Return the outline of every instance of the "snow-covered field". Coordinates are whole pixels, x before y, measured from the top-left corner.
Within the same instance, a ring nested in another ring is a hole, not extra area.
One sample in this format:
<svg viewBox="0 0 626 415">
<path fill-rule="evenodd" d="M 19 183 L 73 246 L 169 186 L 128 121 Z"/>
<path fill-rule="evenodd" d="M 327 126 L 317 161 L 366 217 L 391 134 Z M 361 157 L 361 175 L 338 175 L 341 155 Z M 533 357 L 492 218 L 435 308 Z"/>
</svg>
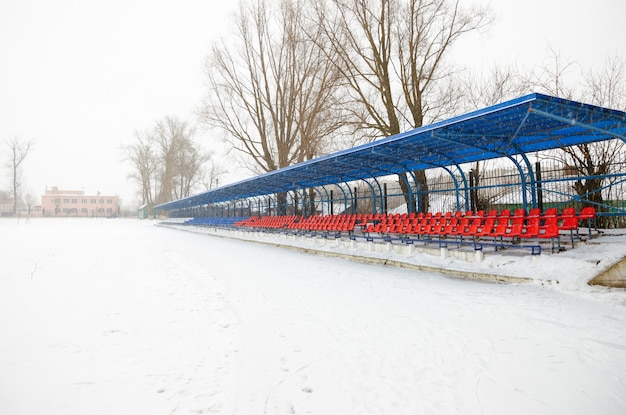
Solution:
<svg viewBox="0 0 626 415">
<path fill-rule="evenodd" d="M 88 219 L 36 219 L 30 220 L 0 219 L 0 415 L 192 414 L 586 414 L 626 414 L 626 296 L 623 291 L 534 284 L 496 284 L 453 279 L 436 274 L 348 261 L 338 258 L 303 253 L 260 244 L 157 227 L 149 221 Z"/>
</svg>

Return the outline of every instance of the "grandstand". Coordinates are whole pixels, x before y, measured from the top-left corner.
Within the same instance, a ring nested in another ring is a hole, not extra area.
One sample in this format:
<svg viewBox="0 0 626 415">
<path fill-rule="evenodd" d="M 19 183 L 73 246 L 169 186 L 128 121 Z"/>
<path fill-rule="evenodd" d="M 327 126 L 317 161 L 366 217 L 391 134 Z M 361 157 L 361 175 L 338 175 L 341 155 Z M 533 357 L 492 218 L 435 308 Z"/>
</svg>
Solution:
<svg viewBox="0 0 626 415">
<path fill-rule="evenodd" d="M 327 238 L 332 237 L 402 244 L 432 244 L 479 250 L 486 248 L 523 248 L 534 254 L 542 253 L 542 247 L 549 246 L 551 252 L 558 252 L 592 236 L 599 217 L 626 216 L 621 195 L 611 203 L 598 202 L 589 194 L 571 193 L 572 181 L 610 178 L 609 187 L 626 182 L 626 173 L 622 167 L 604 177 L 541 178 L 540 163 L 531 163 L 531 157 L 539 152 L 609 140 L 626 141 L 626 113 L 541 94 L 531 94 L 526 96 L 350 149 L 331 154 L 185 198 L 159 205 L 154 208 L 172 218 L 186 218 L 185 224 L 291 233 Z M 477 185 L 471 165 L 488 160 L 495 160 L 513 166 L 516 177 L 502 182 Z M 424 170 L 449 177 L 450 187 L 421 189 L 412 172 Z M 502 188 L 514 197 L 516 203 L 483 206 L 479 197 Z M 389 194 L 387 178 L 407 174 L 407 193 Z M 411 201 L 403 212 L 389 210 L 390 195 Z M 420 205 L 424 192 L 431 201 L 446 200 L 446 209 L 435 209 Z M 545 192 L 550 192 L 550 205 L 543 204 Z M 616 195 L 600 186 L 596 191 Z M 316 200 L 309 200 L 312 190 Z"/>
</svg>

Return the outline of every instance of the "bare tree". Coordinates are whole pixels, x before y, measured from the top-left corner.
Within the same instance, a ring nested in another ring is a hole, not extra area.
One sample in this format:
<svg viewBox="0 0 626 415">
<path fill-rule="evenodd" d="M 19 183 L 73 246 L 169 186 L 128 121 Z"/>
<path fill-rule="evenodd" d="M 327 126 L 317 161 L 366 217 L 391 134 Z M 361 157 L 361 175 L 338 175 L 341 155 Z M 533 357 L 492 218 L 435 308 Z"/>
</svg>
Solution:
<svg viewBox="0 0 626 415">
<path fill-rule="evenodd" d="M 215 162 L 213 158 L 209 161 L 209 165 L 202 177 L 203 178 L 202 183 L 204 190 L 208 190 L 207 191 L 219 186 L 219 180 L 222 175 L 228 172 L 223 166 Z"/>
<path fill-rule="evenodd" d="M 518 69 L 511 67 L 501 67 L 495 66 L 488 72 L 482 72 L 478 73 L 465 71 L 461 75 L 456 83 L 460 92 L 459 95 L 463 97 L 461 104 L 463 112 L 473 111 L 511 99 L 518 97 L 529 91 L 529 81 L 521 76 Z"/>
<path fill-rule="evenodd" d="M 156 193 L 155 203 L 159 204 L 167 202 L 173 199 L 189 196 L 192 187 L 200 182 L 200 167 L 206 163 L 211 157 L 210 153 L 200 150 L 194 141 L 195 129 L 186 122 L 173 117 L 168 117 L 157 122 L 152 131 L 157 161 L 157 172 L 159 189 Z"/>
<path fill-rule="evenodd" d="M 561 56 L 560 52 L 548 45 L 550 56 L 548 57 L 544 66 L 538 70 L 531 71 L 527 78 L 527 84 L 534 89 L 547 94 L 568 99 L 574 99 L 576 92 L 568 78 L 573 71 L 580 68 L 578 63 L 569 59 L 565 59 Z"/>
<path fill-rule="evenodd" d="M 151 208 L 154 204 L 154 192 L 153 181 L 156 180 L 155 174 L 157 170 L 157 161 L 154 152 L 154 145 L 152 135 L 148 134 L 144 134 L 135 131 L 135 143 L 126 147 L 126 159 L 131 163 L 133 168 L 129 177 L 137 182 L 141 189 L 141 196 L 142 204 L 146 204 Z"/>
<path fill-rule="evenodd" d="M 583 74 L 584 81 L 583 86 L 583 95 L 588 98 L 589 102 L 596 105 L 601 105 L 615 109 L 626 110 L 626 71 L 624 57 L 614 56 L 606 58 L 604 66 L 597 71 L 590 69 Z"/>
<path fill-rule="evenodd" d="M 167 117 L 155 123 L 152 129 L 144 133 L 135 132 L 135 142 L 126 148 L 126 157 L 133 167 L 133 171 L 130 176 L 140 185 L 142 194 L 142 201 L 150 206 L 189 196 L 194 188 L 201 184 L 203 179 L 203 168 L 206 163 L 211 160 L 212 153 L 204 150 L 195 142 L 195 129 L 185 122 L 173 117 Z"/>
<path fill-rule="evenodd" d="M 23 195 L 23 199 L 27 209 L 27 213 L 29 217 L 30 217 L 32 213 L 32 209 L 35 197 L 29 192 L 28 192 Z"/>
<path fill-rule="evenodd" d="M 256 172 L 269 172 L 319 155 L 324 149 L 323 141 L 343 125 L 340 119 L 342 113 L 337 96 L 338 72 L 334 66 L 328 64 L 325 54 L 308 38 L 306 1 L 300 0 L 281 1 L 278 8 L 270 8 L 277 3 L 259 1 L 244 2 L 235 18 L 236 36 L 232 44 L 221 43 L 213 45 L 206 66 L 209 90 L 199 115 L 203 122 L 224 132 L 226 141 L 236 150 L 246 155 L 253 163 L 247 167 Z M 281 201 L 286 195 L 279 195 Z"/>
<path fill-rule="evenodd" d="M 590 178 L 578 180 L 574 183 L 573 187 L 577 194 L 601 210 L 604 199 L 602 191 L 611 167 L 622 152 L 624 147 L 624 141 L 616 139 L 564 148 L 565 162 L 569 165 L 574 165 L 580 175 L 592 176 Z M 597 72 L 590 70 L 584 74 L 583 95 L 587 101 L 593 104 L 622 110 L 626 109 L 626 83 L 623 58 L 610 57 L 606 59 L 605 66 Z"/>
<path fill-rule="evenodd" d="M 202 182 L 204 177 L 204 172 L 202 168 L 213 156 L 212 152 L 208 151 L 203 151 L 193 143 L 189 138 L 182 141 L 178 147 L 178 152 L 176 156 L 176 167 L 175 174 L 173 178 L 173 198 L 181 198 L 189 196 L 192 189 Z"/>
<path fill-rule="evenodd" d="M 186 130 L 187 126 L 183 125 L 173 118 L 169 117 L 157 122 L 152 131 L 153 137 L 155 143 L 158 162 L 157 171 L 158 182 L 160 186 L 156 194 L 156 198 L 155 202 L 158 204 L 172 200 L 172 196 L 177 165 L 177 157 L 185 137 L 188 132 Z"/>
<path fill-rule="evenodd" d="M 7 166 L 11 172 L 11 177 L 13 201 L 13 214 L 16 214 L 18 201 L 20 197 L 19 191 L 21 186 L 21 166 L 24 161 L 32 149 L 34 144 L 32 141 L 22 141 L 15 137 L 6 141 L 9 152 L 9 156 L 7 162 Z"/>
<path fill-rule="evenodd" d="M 459 78 L 458 84 L 463 98 L 463 111 L 473 111 L 499 103 L 519 96 L 528 91 L 528 81 L 521 77 L 516 69 L 510 67 L 504 68 L 494 66 L 487 75 L 468 72 L 463 73 Z M 475 210 L 487 210 L 492 202 L 503 196 L 504 192 L 508 191 L 506 187 L 494 189 L 480 189 L 482 180 L 488 172 L 486 168 L 487 162 L 476 161 L 471 170 L 474 189 L 470 192 L 471 204 Z"/>
<path fill-rule="evenodd" d="M 534 87 L 553 95 L 573 99 L 578 95 L 580 101 L 586 102 L 596 105 L 619 109 L 626 109 L 626 84 L 623 59 L 618 57 L 607 58 L 604 66 L 598 72 L 591 69 L 578 73 L 583 80 L 580 91 L 567 82 L 567 76 L 570 72 L 579 67 L 575 62 L 568 61 L 564 62 L 559 53 L 551 49 L 553 64 L 545 67 L 543 72 L 532 74 L 529 78 L 529 83 Z M 562 148 L 560 152 L 550 153 L 545 157 L 556 159 L 567 167 L 572 168 L 582 177 L 574 182 L 573 189 L 580 198 L 595 206 L 599 211 L 604 203 L 602 190 L 607 179 L 606 175 L 610 172 L 610 167 L 622 151 L 624 144 L 620 139 L 605 141 Z"/>
<path fill-rule="evenodd" d="M 351 100 L 356 106 L 352 107 L 352 117 L 355 128 L 368 131 L 374 137 L 395 135 L 410 127 L 416 128 L 449 114 L 457 104 L 459 96 L 451 84 L 451 69 L 445 59 L 454 43 L 465 34 L 485 27 L 490 21 L 489 13 L 480 7 L 465 11 L 459 5 L 459 1 L 437 0 L 330 0 L 317 3 L 317 18 L 325 33 L 324 41 L 329 43 L 337 60 L 330 60 L 341 72 Z M 420 192 L 420 208 L 428 211 L 427 183 L 425 171 L 414 172 Z M 410 206 L 415 210 L 415 200 L 408 200 L 407 175 L 402 173 L 399 182 Z"/>
</svg>

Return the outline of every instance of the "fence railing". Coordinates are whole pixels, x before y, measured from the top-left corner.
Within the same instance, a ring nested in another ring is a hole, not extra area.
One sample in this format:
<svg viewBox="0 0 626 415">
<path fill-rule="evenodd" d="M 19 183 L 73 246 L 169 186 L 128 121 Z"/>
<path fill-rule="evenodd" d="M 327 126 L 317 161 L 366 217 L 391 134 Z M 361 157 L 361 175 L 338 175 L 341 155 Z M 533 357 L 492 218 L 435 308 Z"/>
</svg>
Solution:
<svg viewBox="0 0 626 415">
<path fill-rule="evenodd" d="M 302 190 L 278 196 L 270 195 L 218 204 L 201 206 L 175 212 L 176 217 L 221 217 L 262 215 L 293 214 L 307 216 L 317 214 L 395 212 L 422 211 L 452 211 L 531 208 L 538 207 L 544 210 L 550 207 L 574 207 L 578 209 L 588 205 L 594 206 L 598 216 L 598 224 L 602 227 L 626 227 L 626 161 L 623 156 L 605 169 L 609 173 L 590 175 L 581 174 L 579 170 L 555 161 L 537 162 L 529 168 L 495 168 L 478 170 L 476 165 L 467 165 L 455 173 L 442 174 L 442 169 L 427 170 L 427 189 L 418 189 L 413 183 L 410 187 L 410 195 L 403 192 L 396 176 L 387 176 L 369 180 Z M 419 205 L 427 200 L 427 206 Z"/>
</svg>

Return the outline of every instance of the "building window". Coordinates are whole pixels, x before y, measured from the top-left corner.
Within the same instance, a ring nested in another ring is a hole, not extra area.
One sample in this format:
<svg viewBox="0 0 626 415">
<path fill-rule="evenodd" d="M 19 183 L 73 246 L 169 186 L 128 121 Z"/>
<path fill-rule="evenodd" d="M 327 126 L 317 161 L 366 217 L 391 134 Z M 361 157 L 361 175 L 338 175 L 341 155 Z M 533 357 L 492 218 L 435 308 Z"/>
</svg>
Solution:
<svg viewBox="0 0 626 415">
<path fill-rule="evenodd" d="M 87 204 L 87 199 L 81 199 L 81 203 L 83 204 Z"/>
<path fill-rule="evenodd" d="M 69 200 L 70 199 L 66 198 L 64 199 L 63 200 L 64 205 L 65 204 L 69 204 Z"/>
<path fill-rule="evenodd" d="M 112 204 L 113 202 L 113 200 L 111 199 L 107 199 L 107 204 Z"/>
<path fill-rule="evenodd" d="M 95 199 L 91 199 L 91 204 L 96 204 L 97 202 L 97 200 Z"/>
<path fill-rule="evenodd" d="M 81 208 L 81 214 L 86 214 L 88 213 L 88 209 L 86 208 Z"/>
<path fill-rule="evenodd" d="M 73 204 L 77 204 L 78 202 L 78 200 L 76 199 L 72 199 L 71 202 Z"/>
</svg>

